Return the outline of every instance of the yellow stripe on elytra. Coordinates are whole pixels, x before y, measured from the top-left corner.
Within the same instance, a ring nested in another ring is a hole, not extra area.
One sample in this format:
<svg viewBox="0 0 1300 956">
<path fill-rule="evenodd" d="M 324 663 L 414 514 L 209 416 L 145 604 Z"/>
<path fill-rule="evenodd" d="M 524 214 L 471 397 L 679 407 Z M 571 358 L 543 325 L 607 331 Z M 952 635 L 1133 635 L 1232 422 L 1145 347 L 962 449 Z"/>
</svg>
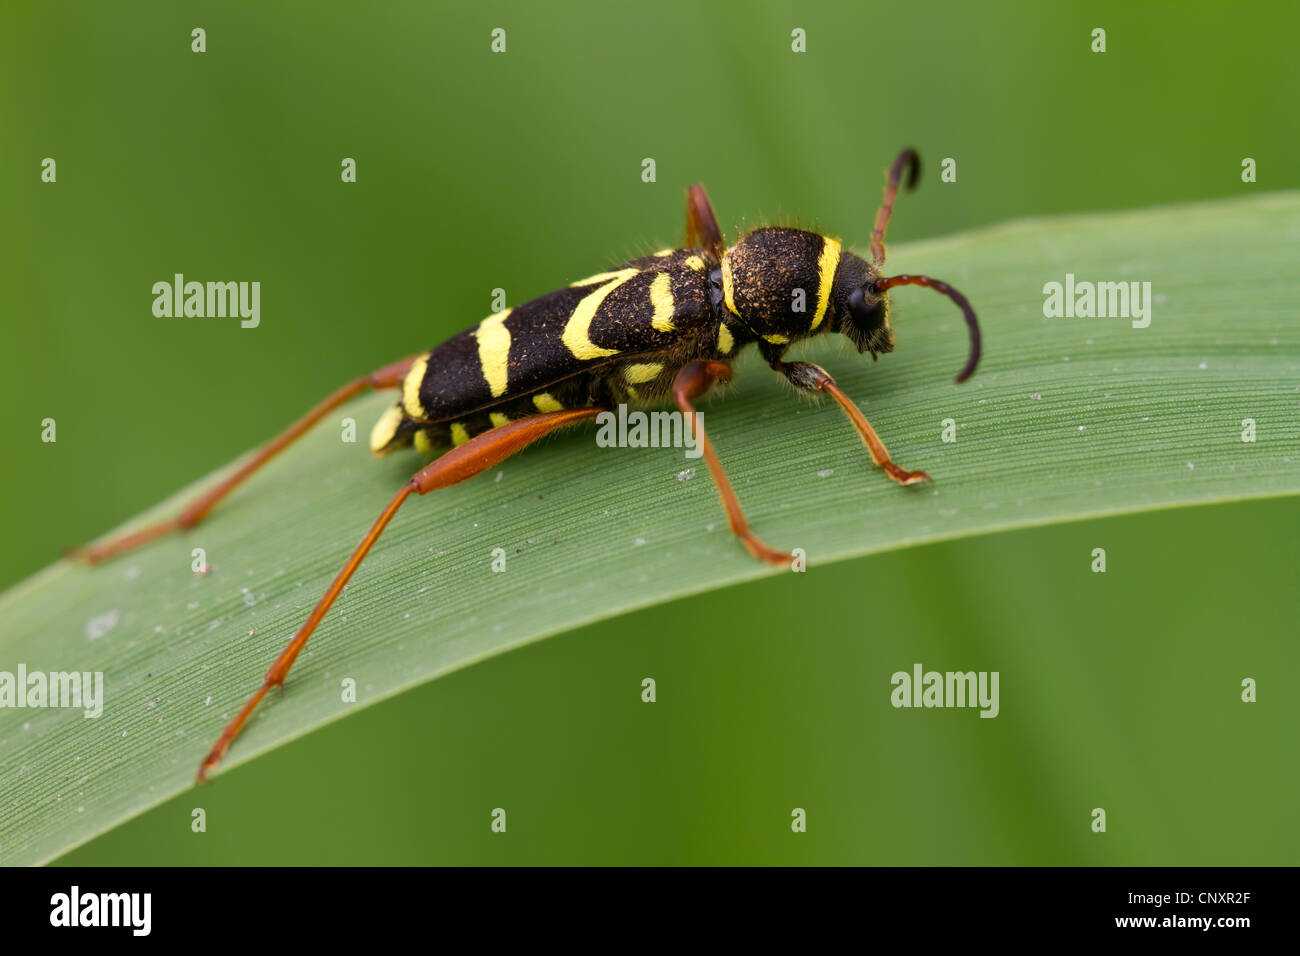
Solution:
<svg viewBox="0 0 1300 956">
<path fill-rule="evenodd" d="M 810 330 L 816 330 L 824 318 L 827 311 L 833 280 L 838 267 L 841 253 L 841 245 L 838 240 L 826 237 L 818 263 L 819 281 L 817 304 Z"/>
<path fill-rule="evenodd" d="M 609 282 L 612 279 L 624 280 L 632 275 L 638 274 L 639 270 L 632 268 L 615 271 L 599 273 L 577 281 L 570 283 L 570 287 L 574 288 L 601 283 Z"/>
<path fill-rule="evenodd" d="M 402 406 L 408 417 L 420 419 L 426 415 L 421 405 L 419 396 L 420 388 L 428 367 L 428 356 L 424 355 L 417 359 L 408 372 L 403 382 L 402 397 Z"/>
<path fill-rule="evenodd" d="M 579 286 L 588 285 L 600 280 L 604 283 L 579 302 L 565 326 L 562 336 L 563 343 L 576 358 L 586 360 L 618 354 L 618 350 L 603 348 L 594 344 L 589 337 L 590 325 L 603 301 L 616 287 L 641 273 L 637 268 L 628 268 L 619 271 L 600 274 L 572 285 Z"/>
<path fill-rule="evenodd" d="M 765 335 L 762 337 L 771 344 L 788 344 L 791 340 L 783 335 L 774 333 Z"/>
<path fill-rule="evenodd" d="M 675 249 L 671 248 L 666 248 L 657 251 L 652 254 L 656 257 L 666 257 L 670 256 L 674 253 Z"/>
<path fill-rule="evenodd" d="M 723 255 L 720 267 L 725 306 L 733 314 L 739 316 L 734 300 L 734 288 L 729 253 Z"/>
<path fill-rule="evenodd" d="M 509 423 L 510 420 L 508 416 L 503 413 L 497 412 L 492 412 L 489 417 L 493 427 L 500 427 Z"/>
<path fill-rule="evenodd" d="M 624 373 L 625 381 L 631 384 L 638 384 L 650 381 L 658 377 L 663 371 L 664 365 L 660 363 L 639 363 L 626 366 Z"/>
<path fill-rule="evenodd" d="M 720 353 L 725 355 L 730 353 L 734 346 L 734 338 L 725 323 L 720 323 L 717 338 L 717 348 Z"/>
<path fill-rule="evenodd" d="M 417 432 L 414 437 L 414 446 L 419 453 L 426 455 L 432 455 L 435 450 L 433 442 L 427 431 L 422 430 Z"/>
<path fill-rule="evenodd" d="M 654 310 L 652 315 L 651 324 L 654 329 L 661 332 L 671 332 L 676 329 L 672 321 L 675 306 L 671 288 L 671 276 L 667 273 L 658 273 L 652 282 L 649 291 L 649 297 Z"/>
<path fill-rule="evenodd" d="M 684 260 L 686 266 L 695 271 L 700 272 L 704 271 L 706 267 L 704 260 L 699 255 L 692 255 Z"/>
<path fill-rule="evenodd" d="M 547 413 L 563 410 L 563 405 L 559 402 L 548 392 L 544 392 L 533 396 L 533 403 L 539 412 Z"/>
<path fill-rule="evenodd" d="M 452 441 L 455 446 L 459 446 L 464 444 L 471 439 L 464 424 L 459 422 L 453 422 L 450 426 L 450 433 Z"/>
<path fill-rule="evenodd" d="M 512 309 L 507 309 L 483 319 L 474 334 L 478 344 L 478 355 L 482 373 L 488 385 L 492 397 L 499 397 L 506 392 L 508 385 L 508 359 L 511 342 L 511 334 L 504 324 Z"/>
<path fill-rule="evenodd" d="M 369 440 L 369 446 L 371 451 L 377 454 L 381 454 L 394 438 L 399 427 L 404 418 L 402 407 L 394 405 L 388 408 L 372 429 Z"/>
</svg>

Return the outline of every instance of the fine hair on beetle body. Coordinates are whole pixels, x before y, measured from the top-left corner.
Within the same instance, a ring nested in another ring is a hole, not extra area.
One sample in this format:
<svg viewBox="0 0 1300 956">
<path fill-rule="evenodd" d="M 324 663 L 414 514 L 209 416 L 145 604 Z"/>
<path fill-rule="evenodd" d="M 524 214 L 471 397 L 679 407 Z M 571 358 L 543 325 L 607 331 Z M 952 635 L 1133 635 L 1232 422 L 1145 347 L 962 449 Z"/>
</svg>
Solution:
<svg viewBox="0 0 1300 956">
<path fill-rule="evenodd" d="M 921 275 L 884 275 L 884 235 L 901 182 L 915 187 L 921 166 L 915 150 L 906 149 L 893 162 L 870 237 L 869 258 L 848 251 L 837 238 L 795 226 L 760 226 L 727 246 L 703 186 L 688 187 L 684 245 L 657 250 L 486 318 L 436 347 L 382 367 L 341 386 L 171 519 L 75 552 L 91 564 L 137 548 L 165 534 L 199 525 L 225 496 L 332 411 L 368 389 L 392 389 L 398 396 L 370 431 L 370 450 L 382 456 L 410 447 L 432 458 L 394 495 L 265 676 L 262 685 L 226 725 L 197 770 L 201 781 L 222 759 L 256 707 L 273 687 L 281 687 L 298 655 L 357 568 L 409 496 L 425 494 L 471 478 L 561 428 L 593 420 L 621 404 L 650 405 L 670 400 L 694 427 L 696 442 L 708 466 L 732 531 L 755 559 L 788 567 L 794 556 L 766 544 L 753 531 L 693 403 L 730 380 L 735 357 L 750 344 L 795 390 L 810 397 L 829 396 L 837 403 L 886 477 L 905 487 L 930 480 L 927 472 L 898 467 L 860 409 L 819 365 L 785 358 L 789 346 L 835 332 L 875 359 L 896 349 L 889 291 L 902 285 L 920 285 L 947 295 L 962 312 L 969 332 L 969 353 L 956 381 L 971 377 L 982 353 L 976 313 L 965 296 L 941 280 Z"/>
</svg>

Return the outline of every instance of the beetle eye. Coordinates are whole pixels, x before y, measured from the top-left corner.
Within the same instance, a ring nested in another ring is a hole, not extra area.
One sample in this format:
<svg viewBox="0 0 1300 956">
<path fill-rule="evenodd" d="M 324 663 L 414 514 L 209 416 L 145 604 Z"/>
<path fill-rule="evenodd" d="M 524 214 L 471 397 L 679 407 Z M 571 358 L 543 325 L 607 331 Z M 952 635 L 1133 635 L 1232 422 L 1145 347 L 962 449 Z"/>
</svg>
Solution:
<svg viewBox="0 0 1300 956">
<path fill-rule="evenodd" d="M 884 313 L 884 297 L 878 297 L 873 303 L 868 303 L 865 293 L 865 287 L 858 287 L 851 292 L 847 302 L 855 324 L 866 331 L 878 328 L 883 325 Z"/>
</svg>

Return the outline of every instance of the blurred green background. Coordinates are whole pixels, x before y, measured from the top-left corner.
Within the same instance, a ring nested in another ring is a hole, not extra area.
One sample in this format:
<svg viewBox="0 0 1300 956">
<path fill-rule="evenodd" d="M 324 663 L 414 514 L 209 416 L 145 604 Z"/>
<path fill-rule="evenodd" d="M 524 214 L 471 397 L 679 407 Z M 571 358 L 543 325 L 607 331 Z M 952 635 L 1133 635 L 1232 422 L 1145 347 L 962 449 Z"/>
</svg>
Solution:
<svg viewBox="0 0 1300 956">
<path fill-rule="evenodd" d="M 885 166 L 902 145 L 916 145 L 928 163 L 920 191 L 901 200 L 889 234 L 895 243 L 1022 216 L 1142 206 L 1298 186 L 1294 4 L 1158 3 L 714 3 L 218 4 L 9 2 L 0 9 L 0 207 L 5 355 L 0 585 L 8 586 L 259 442 L 341 382 L 477 322 L 500 286 L 513 304 L 681 236 L 683 187 L 703 180 L 729 231 L 776 219 L 818 226 L 865 246 Z M 69 863 L 1300 863 L 1294 742 L 1299 503 L 1284 498 L 1022 531 L 878 556 L 679 601 L 522 649 L 365 710 L 173 800 L 65 857 Z M 1002 715 L 990 721 L 967 711 L 896 711 L 889 706 L 889 674 L 921 661 L 927 668 L 1001 671 Z M 151 285 L 172 275 L 262 281 L 262 324 L 153 318 Z M 938 160 L 957 158 L 958 183 L 938 183 Z M 1245 676 L 1260 680 L 1259 704 L 1238 702 Z M 1088 572 L 1091 548 L 1108 549 L 1109 573 Z M 509 834 L 488 831 L 493 807 L 509 810 Z M 1258 160 L 1259 184 L 1240 183 L 1241 157 Z M 38 442 L 44 417 L 58 419 L 58 444 Z M 657 678 L 658 703 L 639 702 L 642 677 Z M 790 833 L 791 808 L 808 810 L 808 833 Z M 190 832 L 191 807 L 207 809 L 208 833 Z M 1107 835 L 1090 833 L 1090 811 L 1108 810 Z M 58 184 L 38 181 L 45 156 L 57 159 Z M 342 158 L 357 159 L 358 183 L 340 183 Z M 1107 53 L 1089 52 L 1093 27 L 1107 29 Z M 190 52 L 192 28 L 206 29 L 207 53 Z M 507 53 L 489 52 L 494 27 L 506 29 Z M 641 182 L 642 158 L 656 159 L 657 183 Z M 807 53 L 791 52 L 793 28 L 807 30 Z"/>
</svg>

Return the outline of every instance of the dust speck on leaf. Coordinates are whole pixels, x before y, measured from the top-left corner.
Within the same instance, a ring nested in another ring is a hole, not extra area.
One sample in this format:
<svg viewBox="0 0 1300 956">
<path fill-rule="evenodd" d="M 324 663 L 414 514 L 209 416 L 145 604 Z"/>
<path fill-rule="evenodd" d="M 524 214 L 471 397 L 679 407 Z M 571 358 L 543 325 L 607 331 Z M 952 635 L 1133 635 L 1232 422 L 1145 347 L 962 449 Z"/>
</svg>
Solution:
<svg viewBox="0 0 1300 956">
<path fill-rule="evenodd" d="M 120 617 L 120 613 L 116 608 L 89 619 L 85 624 L 84 633 L 87 640 L 95 640 L 102 637 L 118 625 Z"/>
</svg>

